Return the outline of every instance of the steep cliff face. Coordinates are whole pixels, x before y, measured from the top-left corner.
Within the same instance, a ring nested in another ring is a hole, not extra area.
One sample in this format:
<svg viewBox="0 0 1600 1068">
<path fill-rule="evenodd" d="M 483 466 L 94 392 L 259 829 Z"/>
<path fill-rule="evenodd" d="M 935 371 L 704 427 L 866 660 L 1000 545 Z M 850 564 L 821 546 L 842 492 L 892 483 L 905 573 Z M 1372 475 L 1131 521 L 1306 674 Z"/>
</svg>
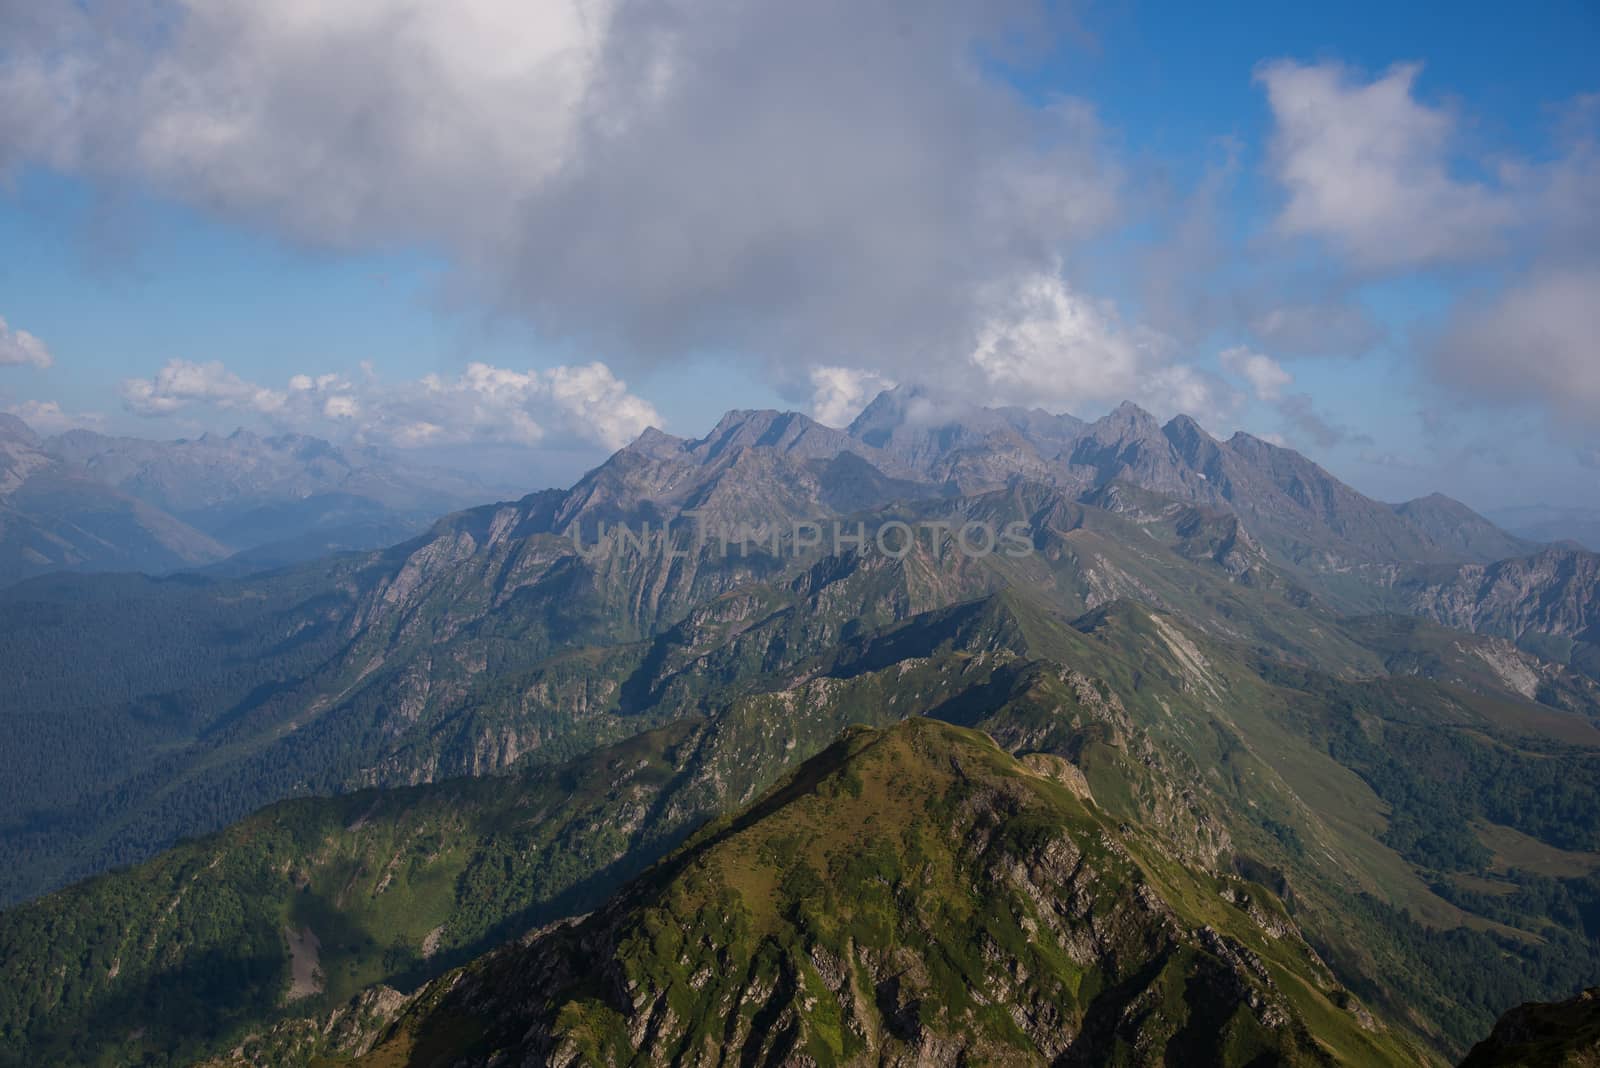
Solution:
<svg viewBox="0 0 1600 1068">
<path fill-rule="evenodd" d="M 1428 569 L 1398 582 L 1397 590 L 1411 611 L 1455 628 L 1517 638 L 1536 632 L 1600 644 L 1600 554 L 1577 549 L 1551 548 L 1539 553 L 1485 564 L 1470 564 L 1448 569 Z"/>
</svg>

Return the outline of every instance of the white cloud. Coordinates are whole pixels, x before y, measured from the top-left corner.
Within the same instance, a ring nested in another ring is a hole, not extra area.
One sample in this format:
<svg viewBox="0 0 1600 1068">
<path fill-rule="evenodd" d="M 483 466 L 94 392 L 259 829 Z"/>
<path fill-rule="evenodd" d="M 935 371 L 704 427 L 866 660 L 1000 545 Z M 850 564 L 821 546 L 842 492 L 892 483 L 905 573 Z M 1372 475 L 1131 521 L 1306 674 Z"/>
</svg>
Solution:
<svg viewBox="0 0 1600 1068">
<path fill-rule="evenodd" d="M 990 400 L 1094 414 L 1128 398 L 1161 414 L 1187 413 L 1213 425 L 1222 423 L 1238 408 L 1238 395 L 1214 375 L 1174 359 L 1172 339 L 1155 331 L 1122 324 L 1112 304 L 1083 297 L 1056 275 L 1039 274 L 1018 289 L 1001 291 L 969 360 Z"/>
<path fill-rule="evenodd" d="M 1521 402 L 1538 405 L 1558 423 L 1585 431 L 1600 428 L 1600 153 L 1596 133 L 1600 96 L 1579 97 L 1560 112 L 1550 150 L 1538 159 L 1506 154 L 1475 156 L 1463 151 L 1457 112 L 1417 99 L 1418 64 L 1400 64 L 1371 80 L 1335 63 L 1307 65 L 1284 61 L 1258 68 L 1275 121 L 1271 147 L 1271 171 L 1288 195 L 1275 224 L 1281 233 L 1322 238 L 1359 272 L 1424 268 L 1475 263 L 1497 267 L 1510 280 L 1496 290 L 1460 290 L 1443 331 L 1420 347 L 1426 365 L 1441 386 L 1490 405 Z M 1267 312 L 1251 322 L 1256 334 L 1277 351 L 1291 351 L 1305 339 L 1327 338 L 1335 352 L 1354 342 L 1377 340 L 1358 315 L 1326 319 L 1326 310 Z M 1280 401 L 1285 420 L 1316 441 L 1349 435 L 1313 409 L 1308 398 Z"/>
<path fill-rule="evenodd" d="M 811 369 L 810 378 L 813 390 L 812 415 L 817 421 L 829 426 L 843 427 L 849 424 L 878 393 L 895 385 L 893 381 L 871 370 L 831 366 L 819 366 Z"/>
<path fill-rule="evenodd" d="M 1530 401 L 1542 404 L 1570 426 L 1590 431 L 1600 430 L 1600 267 L 1576 267 L 1546 269 L 1524 279 L 1489 302 L 1463 303 L 1430 354 L 1433 368 L 1445 381 L 1469 393 L 1495 402 Z"/>
<path fill-rule="evenodd" d="M 593 362 L 582 366 L 559 366 L 546 373 L 546 384 L 551 398 L 570 425 L 593 429 L 585 436 L 613 448 L 621 447 L 646 428 L 660 423 L 661 418 L 652 405 L 627 391 L 626 386 L 604 363 Z"/>
<path fill-rule="evenodd" d="M 1273 402 L 1282 398 L 1283 390 L 1293 382 L 1293 376 L 1272 358 L 1237 345 L 1219 353 L 1219 360 L 1224 370 L 1247 381 L 1259 401 Z"/>
<path fill-rule="evenodd" d="M 533 445 L 553 440 L 618 448 L 661 418 L 648 402 L 628 392 L 626 385 L 603 363 L 516 372 L 475 361 L 455 378 L 432 374 L 417 380 L 386 383 L 370 372 L 357 381 L 335 374 L 291 376 L 285 390 L 274 390 L 241 379 L 219 362 L 199 364 L 173 359 L 150 379 L 127 378 L 121 387 L 126 407 L 137 414 L 158 417 L 201 408 L 253 413 L 285 427 L 399 446 L 485 442 Z"/>
<path fill-rule="evenodd" d="M 324 403 L 322 411 L 324 416 L 332 420 L 349 419 L 355 419 L 361 413 L 361 406 L 353 397 L 342 395 L 329 397 Z"/>
<path fill-rule="evenodd" d="M 1265 86 L 1275 125 L 1271 146 L 1271 169 L 1289 196 L 1276 222 L 1280 233 L 1324 238 L 1362 268 L 1387 269 L 1466 259 L 1496 249 L 1508 227 L 1518 220 L 1521 210 L 1505 190 L 1452 172 L 1456 119 L 1449 111 L 1419 102 L 1412 93 L 1421 65 L 1402 63 L 1370 82 L 1337 63 L 1304 64 L 1281 60 L 1258 68 L 1256 78 Z"/>
<path fill-rule="evenodd" d="M 46 434 L 55 434 L 74 429 L 99 429 L 104 423 L 104 416 L 98 413 L 72 413 L 64 411 L 58 402 L 50 401 L 27 400 L 5 408 L 6 412 L 20 418 L 36 431 Z"/>
<path fill-rule="evenodd" d="M 1088 108 L 1071 100 L 1040 107 L 984 71 L 994 43 L 1022 27 L 1040 38 L 1039 0 L 931 0 L 912 9 L 844 0 L 750 0 L 464 0 L 449 5 L 402 0 L 158 0 L 133 6 L 101 0 L 28 17 L 9 47 L 0 34 L 0 171 L 29 162 L 110 181 L 128 181 L 311 244 L 358 249 L 419 245 L 439 251 L 459 268 L 454 280 L 555 337 L 586 342 L 623 360 L 668 359 L 711 349 L 763 354 L 780 374 L 814 363 L 856 365 L 866 353 L 889 375 L 936 358 L 961 360 L 982 324 L 982 294 L 1050 267 L 1064 245 L 1095 231 L 1115 215 L 1119 177 Z"/>
<path fill-rule="evenodd" d="M 52 366 L 54 359 L 48 348 L 42 340 L 25 330 L 11 328 L 4 318 L 0 316 L 0 366 L 30 365 L 42 369 Z"/>
<path fill-rule="evenodd" d="M 145 416 L 167 415 L 194 405 L 206 405 L 227 410 L 241 410 L 269 414 L 282 410 L 288 395 L 247 382 L 229 370 L 219 361 L 200 363 L 174 359 L 164 365 L 156 375 L 149 379 L 129 378 L 121 383 L 120 390 L 125 406 L 133 413 Z"/>
</svg>

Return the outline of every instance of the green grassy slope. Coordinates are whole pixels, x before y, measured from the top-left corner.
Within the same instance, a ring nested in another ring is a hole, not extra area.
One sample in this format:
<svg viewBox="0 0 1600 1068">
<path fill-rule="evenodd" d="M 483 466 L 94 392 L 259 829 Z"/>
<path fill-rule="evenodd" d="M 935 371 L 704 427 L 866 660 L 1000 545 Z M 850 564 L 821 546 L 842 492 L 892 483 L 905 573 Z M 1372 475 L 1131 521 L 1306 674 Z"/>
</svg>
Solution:
<svg viewBox="0 0 1600 1068">
<path fill-rule="evenodd" d="M 1393 1035 L 1371 1024 L 1291 928 L 1271 893 L 1235 877 L 1209 877 L 1169 862 L 1150 840 L 1121 831 L 1078 793 L 1013 759 L 982 734 L 916 718 L 885 731 L 855 729 L 744 810 L 713 823 L 593 916 L 504 950 L 424 990 L 363 1064 L 480 1064 L 503 1058 L 612 1064 L 709 1063 L 721 1060 L 891 1063 L 928 1056 L 988 1063 L 1407 1064 L 1421 1059 Z"/>
</svg>

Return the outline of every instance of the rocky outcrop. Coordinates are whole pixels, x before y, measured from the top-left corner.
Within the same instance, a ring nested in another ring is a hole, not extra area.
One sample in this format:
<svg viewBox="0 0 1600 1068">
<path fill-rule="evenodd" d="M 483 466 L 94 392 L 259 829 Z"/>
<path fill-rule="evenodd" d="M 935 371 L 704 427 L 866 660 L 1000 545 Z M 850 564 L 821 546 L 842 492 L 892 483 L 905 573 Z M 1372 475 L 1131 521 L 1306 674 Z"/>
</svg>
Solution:
<svg viewBox="0 0 1600 1068">
<path fill-rule="evenodd" d="M 1588 989 L 1567 1001 L 1552 1003 L 1526 1003 L 1505 1013 L 1485 1040 L 1474 1046 L 1460 1068 L 1593 1068 L 1600 1065 L 1600 987 Z"/>
</svg>

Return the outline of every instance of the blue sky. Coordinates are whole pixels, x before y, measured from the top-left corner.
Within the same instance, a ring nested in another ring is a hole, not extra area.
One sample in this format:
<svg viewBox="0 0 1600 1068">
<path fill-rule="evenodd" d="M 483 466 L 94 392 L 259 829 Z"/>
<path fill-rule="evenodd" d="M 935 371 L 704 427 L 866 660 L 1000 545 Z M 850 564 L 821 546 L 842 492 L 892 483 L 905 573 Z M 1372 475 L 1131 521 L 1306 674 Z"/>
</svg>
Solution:
<svg viewBox="0 0 1600 1068">
<path fill-rule="evenodd" d="M 922 380 L 992 402 L 1031 403 L 1093 417 L 1126 395 L 1163 415 L 1188 409 L 1220 436 L 1242 427 L 1300 448 L 1364 490 L 1392 500 L 1440 488 L 1483 508 L 1540 501 L 1600 505 L 1600 256 L 1595 135 L 1600 114 L 1600 11 L 1591 4 L 1470 5 L 1107 4 L 993 7 L 957 3 L 750 5 L 736 13 L 687 0 L 645 14 L 624 0 L 475 1 L 416 10 L 378 0 L 328 6 L 297 0 L 272 15 L 241 0 L 210 0 L 165 23 L 92 3 L 56 12 L 0 11 L 0 405 L 51 431 L 74 425 L 167 438 L 247 424 L 469 457 L 476 447 L 516 479 L 562 481 L 649 422 L 698 435 L 727 407 L 795 406 L 839 422 L 886 382 Z"/>
</svg>

